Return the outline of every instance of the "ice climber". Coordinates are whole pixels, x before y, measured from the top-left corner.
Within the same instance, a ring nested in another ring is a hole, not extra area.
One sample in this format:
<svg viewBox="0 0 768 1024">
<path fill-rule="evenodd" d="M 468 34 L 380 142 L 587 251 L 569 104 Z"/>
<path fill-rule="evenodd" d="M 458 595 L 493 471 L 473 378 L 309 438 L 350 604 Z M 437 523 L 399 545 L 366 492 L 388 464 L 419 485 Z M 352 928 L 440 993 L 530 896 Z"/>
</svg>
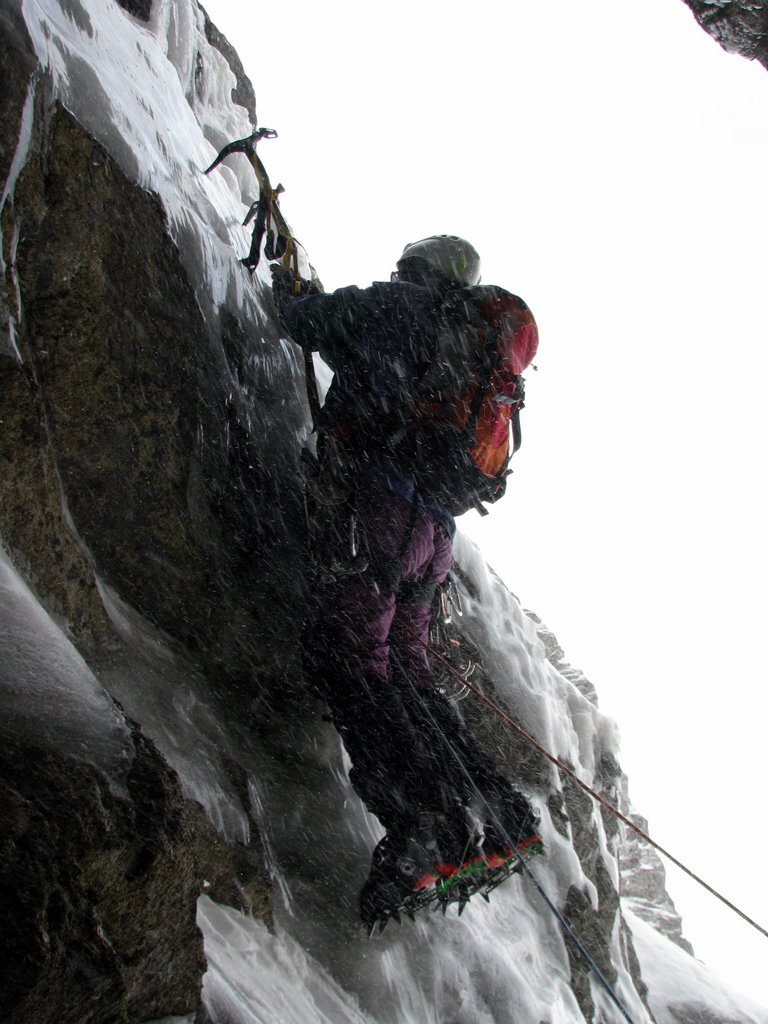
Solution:
<svg viewBox="0 0 768 1024">
<path fill-rule="evenodd" d="M 480 286 L 480 259 L 473 246 L 457 236 L 439 235 L 406 246 L 391 280 L 362 289 L 352 286 L 326 294 L 304 281 L 297 296 L 289 272 L 275 267 L 274 290 L 278 310 L 291 338 L 308 351 L 317 351 L 335 374 L 317 424 L 319 469 L 307 487 L 313 509 L 314 613 L 304 650 L 308 676 L 326 700 L 350 758 L 352 785 L 387 833 L 374 852 L 371 873 L 360 895 L 361 917 L 369 925 L 406 906 L 409 895 L 444 872 L 478 859 L 497 864 L 536 832 L 536 817 L 527 800 L 500 773 L 467 730 L 455 705 L 437 685 L 426 649 L 433 601 L 452 564 L 453 516 L 503 494 L 511 424 L 518 444 L 517 414 L 522 403 L 522 372 L 534 356 L 538 342 L 535 321 L 523 301 L 500 288 Z"/>
</svg>

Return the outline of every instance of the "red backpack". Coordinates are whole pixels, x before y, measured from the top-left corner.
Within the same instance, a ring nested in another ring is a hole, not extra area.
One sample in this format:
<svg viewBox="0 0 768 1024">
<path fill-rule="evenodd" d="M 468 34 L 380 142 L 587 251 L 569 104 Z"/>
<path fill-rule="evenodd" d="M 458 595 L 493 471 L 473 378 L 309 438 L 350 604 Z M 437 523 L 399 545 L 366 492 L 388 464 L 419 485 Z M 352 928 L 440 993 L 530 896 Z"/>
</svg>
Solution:
<svg viewBox="0 0 768 1024">
<path fill-rule="evenodd" d="M 535 319 L 522 299 L 499 287 L 479 285 L 450 292 L 441 307 L 441 324 L 436 350 L 429 367 L 419 383 L 417 403 L 407 411 L 414 439 L 414 472 L 421 489 L 457 515 L 473 507 L 487 515 L 483 502 L 493 503 L 504 494 L 509 461 L 521 442 L 519 415 L 524 403 L 523 371 L 531 364 L 539 345 Z"/>
</svg>

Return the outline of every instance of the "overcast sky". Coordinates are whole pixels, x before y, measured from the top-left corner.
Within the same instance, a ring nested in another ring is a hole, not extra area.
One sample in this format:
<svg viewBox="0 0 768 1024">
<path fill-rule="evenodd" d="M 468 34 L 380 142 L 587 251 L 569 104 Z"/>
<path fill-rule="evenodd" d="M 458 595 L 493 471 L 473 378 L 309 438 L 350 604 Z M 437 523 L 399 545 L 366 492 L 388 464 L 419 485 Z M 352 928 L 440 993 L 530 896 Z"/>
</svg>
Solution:
<svg viewBox="0 0 768 1024">
<path fill-rule="evenodd" d="M 272 178 L 286 186 L 282 207 L 327 288 L 387 278 L 405 243 L 435 232 L 459 233 L 471 240 L 483 256 L 483 279 L 523 295 L 540 323 L 539 372 L 528 374 L 523 446 L 506 499 L 482 522 L 473 512 L 462 523 L 521 601 L 543 618 L 598 689 L 602 708 L 618 720 L 633 799 L 655 838 L 766 927 L 768 920 L 765 874 L 764 748 L 768 550 L 764 483 L 768 354 L 765 306 L 768 156 L 768 71 L 721 50 L 698 26 L 681 0 L 504 1 L 398 0 L 370 7 L 354 0 L 296 0 L 287 6 L 204 0 L 211 17 L 237 49 L 256 90 L 260 124 L 280 133 L 259 149 Z M 768 1004 L 764 970 L 767 940 L 670 871 L 669 883 L 699 957 Z"/>
</svg>

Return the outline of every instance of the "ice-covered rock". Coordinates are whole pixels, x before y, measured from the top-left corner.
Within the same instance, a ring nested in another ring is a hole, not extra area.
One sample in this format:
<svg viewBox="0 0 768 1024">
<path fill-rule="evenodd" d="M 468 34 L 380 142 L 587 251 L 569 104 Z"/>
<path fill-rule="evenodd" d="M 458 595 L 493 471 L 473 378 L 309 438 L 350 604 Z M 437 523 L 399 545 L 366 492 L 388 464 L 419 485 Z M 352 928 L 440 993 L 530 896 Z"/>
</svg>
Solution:
<svg viewBox="0 0 768 1024">
<path fill-rule="evenodd" d="M 704 968 L 658 930 L 673 925 L 660 878 L 608 811 L 600 810 L 576 779 L 614 803 L 622 788 L 617 727 L 598 708 L 593 687 L 567 664 L 553 637 L 488 570 L 474 545 L 459 537 L 456 553 L 464 601 L 463 640 L 480 654 L 476 681 L 524 730 L 574 773 L 564 772 L 479 703 L 464 701 L 465 717 L 502 769 L 524 786 L 539 811 L 547 855 L 460 918 L 435 915 L 372 942 L 360 933 L 355 900 L 380 830 L 349 787 L 339 737 L 302 681 L 298 652 L 304 605 L 301 448 L 310 432 L 301 361 L 275 316 L 264 265 L 252 277 L 239 262 L 250 246 L 242 220 L 259 191 L 251 166 L 240 154 L 204 176 L 219 146 L 253 131 L 255 100 L 235 54 L 194 0 L 18 0 L 3 7 L 0 124 L 3 343 L 0 347 L 0 536 L 4 542 L 1 694 L 9 738 L 3 766 L 3 922 L 4 1018 L 22 1023 L 175 1020 L 236 1024 L 263 1022 L 553 1024 L 618 1020 L 619 1006 L 636 1023 L 707 1020 L 693 993 Z M 713 1022 L 728 1022 L 734 1000 L 706 975 Z M 766 1024 L 768 1013 L 750 1009 L 739 1019 Z"/>
</svg>

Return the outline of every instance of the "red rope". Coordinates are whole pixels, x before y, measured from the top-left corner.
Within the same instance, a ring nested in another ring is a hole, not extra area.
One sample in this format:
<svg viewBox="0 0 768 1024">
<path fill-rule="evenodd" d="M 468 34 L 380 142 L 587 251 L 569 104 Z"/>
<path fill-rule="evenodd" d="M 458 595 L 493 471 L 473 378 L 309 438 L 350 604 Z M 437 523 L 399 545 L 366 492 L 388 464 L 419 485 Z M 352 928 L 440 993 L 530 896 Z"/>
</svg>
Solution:
<svg viewBox="0 0 768 1024">
<path fill-rule="evenodd" d="M 654 840 L 635 823 L 594 789 L 580 779 L 573 770 L 549 752 L 512 719 L 505 711 L 453 667 L 443 656 L 420 637 L 411 627 L 403 623 L 405 630 L 416 639 L 434 659 L 444 666 L 447 671 L 465 686 L 508 726 L 515 733 L 546 758 L 571 779 L 601 805 L 640 837 L 762 934 L 768 938 L 768 931 L 752 919 Z"/>
</svg>

